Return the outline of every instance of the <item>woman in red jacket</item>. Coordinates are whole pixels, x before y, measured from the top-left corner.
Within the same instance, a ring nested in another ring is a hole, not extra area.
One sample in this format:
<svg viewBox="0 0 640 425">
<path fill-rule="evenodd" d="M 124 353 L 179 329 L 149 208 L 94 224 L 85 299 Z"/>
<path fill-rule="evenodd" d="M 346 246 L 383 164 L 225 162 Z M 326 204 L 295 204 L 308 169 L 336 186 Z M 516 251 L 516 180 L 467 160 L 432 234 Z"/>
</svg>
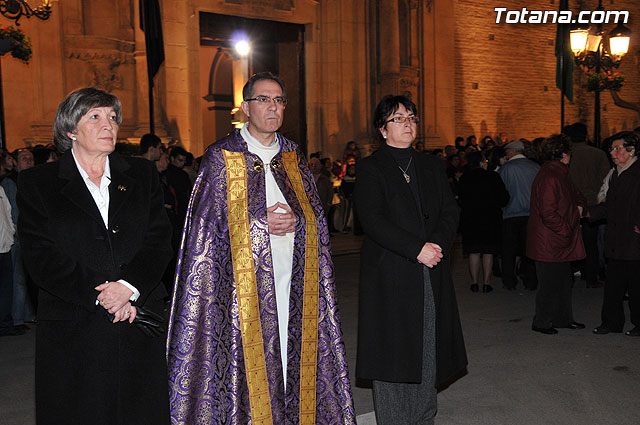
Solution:
<svg viewBox="0 0 640 425">
<path fill-rule="evenodd" d="M 574 321 L 572 310 L 572 276 L 570 263 L 586 256 L 579 225 L 585 200 L 570 179 L 568 166 L 571 156 L 571 142 L 566 135 L 553 135 L 543 141 L 541 145 L 542 157 L 545 161 L 533 182 L 531 193 L 530 210 L 527 232 L 527 256 L 535 260 L 539 285 L 536 297 L 536 308 L 532 326 L 532 330 L 546 334 L 557 334 L 557 328 L 584 329 L 584 325 Z"/>
</svg>

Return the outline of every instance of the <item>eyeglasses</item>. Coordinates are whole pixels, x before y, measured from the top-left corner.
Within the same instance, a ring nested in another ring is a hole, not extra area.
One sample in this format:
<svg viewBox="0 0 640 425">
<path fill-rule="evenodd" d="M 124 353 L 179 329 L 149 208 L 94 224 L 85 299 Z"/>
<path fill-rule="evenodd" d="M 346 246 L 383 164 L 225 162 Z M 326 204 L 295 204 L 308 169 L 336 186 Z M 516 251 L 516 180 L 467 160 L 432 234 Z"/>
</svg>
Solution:
<svg viewBox="0 0 640 425">
<path fill-rule="evenodd" d="M 389 120 L 386 121 L 386 123 L 392 123 L 390 122 L 399 123 L 404 124 L 408 119 L 411 123 L 416 124 L 419 122 L 419 118 L 416 116 L 412 115 L 410 116 L 398 116 L 394 117 Z"/>
<path fill-rule="evenodd" d="M 609 150 L 610 153 L 617 153 L 622 150 L 624 149 L 625 150 L 628 152 L 630 151 L 623 145 L 619 145 L 621 146 L 611 147 Z"/>
<path fill-rule="evenodd" d="M 254 98 L 244 99 L 245 102 L 253 101 L 257 101 L 261 105 L 267 105 L 273 102 L 277 106 L 286 106 L 288 99 L 285 97 L 279 96 L 272 98 L 268 96 L 263 95 L 259 95 Z"/>
</svg>

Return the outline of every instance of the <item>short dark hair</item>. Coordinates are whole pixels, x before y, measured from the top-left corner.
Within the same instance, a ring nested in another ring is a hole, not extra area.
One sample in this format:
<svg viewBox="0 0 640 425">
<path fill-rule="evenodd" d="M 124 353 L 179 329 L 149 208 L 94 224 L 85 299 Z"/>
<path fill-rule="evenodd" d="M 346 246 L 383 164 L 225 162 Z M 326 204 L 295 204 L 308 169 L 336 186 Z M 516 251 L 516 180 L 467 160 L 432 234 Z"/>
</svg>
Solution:
<svg viewBox="0 0 640 425">
<path fill-rule="evenodd" d="M 183 148 L 179 146 L 174 146 L 171 150 L 169 154 L 170 159 L 171 158 L 175 158 L 179 156 L 185 156 L 185 160 L 187 156 L 187 151 Z"/>
<path fill-rule="evenodd" d="M 275 82 L 279 85 L 282 90 L 282 96 L 286 98 L 287 94 L 286 87 L 284 81 L 279 77 L 275 75 L 270 72 L 259 72 L 261 73 L 254 74 L 245 84 L 243 88 L 243 100 L 247 100 L 254 97 L 254 93 L 253 91 L 255 83 L 262 80 L 271 80 Z"/>
<path fill-rule="evenodd" d="M 567 135 L 570 139 L 572 143 L 577 143 L 586 142 L 588 136 L 586 124 L 579 122 L 573 124 L 565 126 L 562 131 L 563 134 Z"/>
<path fill-rule="evenodd" d="M 21 148 L 18 148 L 11 152 L 11 155 L 16 162 L 18 159 L 19 154 L 26 151 L 31 153 L 33 154 L 32 150 L 30 148 L 25 147 Z"/>
<path fill-rule="evenodd" d="M 566 134 L 555 134 L 543 140 L 540 145 L 541 159 L 544 160 L 561 160 L 564 154 L 568 154 L 571 152 L 572 142 Z"/>
<path fill-rule="evenodd" d="M 624 131 L 617 133 L 611 137 L 611 143 L 617 140 L 623 140 L 623 145 L 628 151 L 631 147 L 635 149 L 635 155 L 637 156 L 639 152 L 640 146 L 640 135 L 634 131 Z"/>
<path fill-rule="evenodd" d="M 377 106 L 374 115 L 373 122 L 376 132 L 382 137 L 379 131 L 380 128 L 386 127 L 386 120 L 399 109 L 400 105 L 404 106 L 407 110 L 417 116 L 418 113 L 416 105 L 407 97 L 403 95 L 386 95 L 381 100 Z"/>
<path fill-rule="evenodd" d="M 148 133 L 148 134 L 143 135 L 140 141 L 140 154 L 146 154 L 150 148 L 156 148 L 162 142 L 160 138 L 153 134 Z"/>
<path fill-rule="evenodd" d="M 112 107 L 116 115 L 116 121 L 119 126 L 122 121 L 122 115 L 121 104 L 118 98 L 114 95 L 93 87 L 89 87 L 74 91 L 67 96 L 60 104 L 57 111 L 54 123 L 54 141 L 59 151 L 64 152 L 72 147 L 72 141 L 66 133 L 72 133 L 77 129 L 77 125 L 80 120 L 91 108 L 98 107 Z"/>
</svg>

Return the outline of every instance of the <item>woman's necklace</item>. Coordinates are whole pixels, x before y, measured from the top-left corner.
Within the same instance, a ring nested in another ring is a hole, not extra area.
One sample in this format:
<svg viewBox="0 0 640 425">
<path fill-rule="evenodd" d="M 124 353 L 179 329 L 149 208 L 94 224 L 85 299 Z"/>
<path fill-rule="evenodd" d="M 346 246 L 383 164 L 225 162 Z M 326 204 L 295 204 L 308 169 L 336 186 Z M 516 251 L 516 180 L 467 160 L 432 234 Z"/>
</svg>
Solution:
<svg viewBox="0 0 640 425">
<path fill-rule="evenodd" d="M 410 177 L 407 173 L 412 161 L 412 157 L 410 157 L 410 159 L 406 168 L 407 169 L 402 169 L 398 164 L 398 167 L 401 171 L 407 183 L 410 183 Z"/>
</svg>

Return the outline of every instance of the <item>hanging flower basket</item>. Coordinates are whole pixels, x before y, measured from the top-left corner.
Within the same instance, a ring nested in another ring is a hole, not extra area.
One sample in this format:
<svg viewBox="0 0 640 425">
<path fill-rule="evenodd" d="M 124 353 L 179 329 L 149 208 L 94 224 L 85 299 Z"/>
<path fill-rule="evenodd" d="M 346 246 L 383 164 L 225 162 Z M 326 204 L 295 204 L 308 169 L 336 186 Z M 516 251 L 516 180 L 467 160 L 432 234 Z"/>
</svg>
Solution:
<svg viewBox="0 0 640 425">
<path fill-rule="evenodd" d="M 10 26 L 0 26 L 0 56 L 10 51 L 12 56 L 26 63 L 29 61 L 32 56 L 32 48 L 30 39 L 21 29 Z"/>
<path fill-rule="evenodd" d="M 606 72 L 596 73 L 589 75 L 586 86 L 588 92 L 597 91 L 602 92 L 600 91 L 608 90 L 619 91 L 622 86 L 623 86 L 624 78 L 619 72 L 612 73 L 610 70 Z"/>
</svg>

